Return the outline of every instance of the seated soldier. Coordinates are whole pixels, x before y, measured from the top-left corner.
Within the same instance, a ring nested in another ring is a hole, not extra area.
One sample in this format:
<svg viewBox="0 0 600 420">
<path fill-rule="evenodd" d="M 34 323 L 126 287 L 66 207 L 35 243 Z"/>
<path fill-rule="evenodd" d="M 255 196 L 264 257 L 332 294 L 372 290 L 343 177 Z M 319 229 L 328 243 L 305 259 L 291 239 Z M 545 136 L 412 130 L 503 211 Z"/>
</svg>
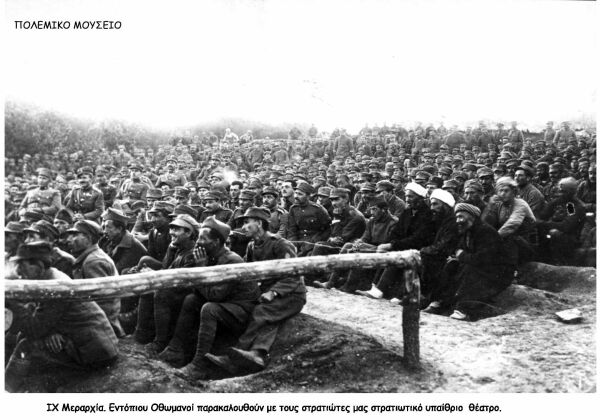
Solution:
<svg viewBox="0 0 600 420">
<path fill-rule="evenodd" d="M 159 354 L 159 358 L 177 367 L 185 366 L 179 374 L 192 380 L 205 379 L 204 355 L 211 351 L 218 327 L 224 328 L 240 335 L 246 327 L 248 320 L 260 294 L 257 283 L 252 281 L 237 281 L 217 285 L 197 286 L 194 291 L 186 296 L 178 318 L 173 337 L 166 348 Z M 225 246 L 231 227 L 210 216 L 202 224 L 199 232 L 198 245 L 195 249 L 196 266 L 210 266 L 243 263 L 243 259 Z M 187 357 L 194 345 L 193 357 Z M 199 320 L 199 327 L 195 327 Z"/>
<path fill-rule="evenodd" d="M 53 365 L 78 369 L 99 369 L 113 363 L 118 355 L 117 338 L 110 323 L 102 309 L 93 301 L 50 301 L 39 302 L 32 311 L 30 306 L 8 301 L 6 305 L 13 313 L 13 322 L 10 329 L 15 332 L 20 332 L 17 345 L 10 358 L 5 371 L 5 380 L 6 390 L 10 392 L 18 392 L 33 367 Z M 68 276 L 51 266 L 51 245 L 45 242 L 39 241 L 21 245 L 12 261 L 16 263 L 16 273 L 18 278 L 28 280 L 70 280 Z"/>
<path fill-rule="evenodd" d="M 533 257 L 533 250 L 532 245 L 537 242 L 535 235 L 535 217 L 531 209 L 525 200 L 516 197 L 518 188 L 515 180 L 509 177 L 501 177 L 496 182 L 496 195 L 491 198 L 482 216 L 482 220 L 496 229 L 503 240 L 506 254 L 511 260 L 511 264 L 518 265 L 530 261 Z"/>
<path fill-rule="evenodd" d="M 219 356 L 208 353 L 205 357 L 213 363 L 232 373 L 237 373 L 241 370 L 256 371 L 264 369 L 268 362 L 269 351 L 275 340 L 280 326 L 283 321 L 299 313 L 306 302 L 306 290 L 302 277 L 291 277 L 272 279 L 261 281 L 259 303 L 254 309 L 247 328 L 238 341 L 237 345 L 229 349 L 227 356 Z M 269 217 L 267 209 L 253 207 L 247 210 L 243 217 L 243 231 L 252 239 L 248 246 L 245 258 L 245 262 L 263 261 L 275 259 L 296 258 L 296 252 L 292 243 L 268 232 Z"/>
<path fill-rule="evenodd" d="M 366 224 L 366 228 L 361 238 L 354 241 L 345 243 L 340 253 L 375 252 L 378 245 L 389 242 L 392 229 L 399 219 L 392 215 L 389 210 L 388 203 L 383 196 L 379 196 L 372 198 L 370 212 L 372 215 Z M 340 287 L 341 291 L 353 293 L 358 289 L 362 289 L 369 286 L 372 282 L 376 282 L 378 277 L 384 270 L 356 268 L 351 270 L 335 270 L 329 277 L 328 282 L 315 282 L 313 287 L 324 288 Z"/>
<path fill-rule="evenodd" d="M 573 178 L 562 178 L 558 184 L 557 197 L 549 202 L 540 213 L 541 221 L 537 223 L 540 245 L 540 257 L 546 262 L 554 264 L 569 264 L 575 251 L 580 245 L 579 239 L 582 228 L 585 222 L 585 206 L 576 195 L 577 189 L 577 181 Z"/>
</svg>

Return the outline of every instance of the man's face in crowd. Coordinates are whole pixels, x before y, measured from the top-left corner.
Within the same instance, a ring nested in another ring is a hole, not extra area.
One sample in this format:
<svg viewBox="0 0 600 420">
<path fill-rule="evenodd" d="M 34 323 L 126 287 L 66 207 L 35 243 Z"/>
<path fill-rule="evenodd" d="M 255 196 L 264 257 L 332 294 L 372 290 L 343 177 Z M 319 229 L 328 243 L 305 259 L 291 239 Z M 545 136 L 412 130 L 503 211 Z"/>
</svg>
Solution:
<svg viewBox="0 0 600 420">
<path fill-rule="evenodd" d="M 81 174 L 80 176 L 79 174 L 78 181 L 79 185 L 83 188 L 86 188 L 90 186 L 91 180 L 91 176 L 88 174 Z"/>
<path fill-rule="evenodd" d="M 369 206 L 369 209 L 370 213 L 375 221 L 378 221 L 382 219 L 386 212 L 386 210 L 382 209 L 378 206 Z"/>
<path fill-rule="evenodd" d="M 427 195 L 429 198 L 434 190 L 437 188 L 437 185 L 432 183 L 428 183 L 427 185 L 426 183 Z"/>
<path fill-rule="evenodd" d="M 263 197 L 263 202 L 266 207 L 270 209 L 276 208 L 277 204 L 277 197 L 272 194 L 264 194 Z"/>
<path fill-rule="evenodd" d="M 595 168 L 588 170 L 588 177 L 590 182 L 592 183 L 596 183 L 596 170 Z"/>
<path fill-rule="evenodd" d="M 186 204 L 188 200 L 187 196 L 183 195 L 176 195 L 175 198 L 177 202 L 177 204 Z"/>
<path fill-rule="evenodd" d="M 26 236 L 24 242 L 26 243 L 43 240 L 45 239 L 37 232 L 28 231 L 26 234 Z"/>
<path fill-rule="evenodd" d="M 210 159 L 209 162 L 210 167 L 212 168 L 216 168 L 218 164 L 218 161 L 214 159 Z"/>
<path fill-rule="evenodd" d="M 247 237 L 253 237 L 258 234 L 262 225 L 262 223 L 260 219 L 250 218 L 246 218 L 244 221 L 242 229 L 246 236 Z"/>
<path fill-rule="evenodd" d="M 219 201 L 218 201 L 214 199 L 206 199 L 204 204 L 207 209 L 211 211 L 217 211 L 220 205 Z"/>
<path fill-rule="evenodd" d="M 37 179 L 37 183 L 39 187 L 46 188 L 49 184 L 51 180 L 50 178 L 42 175 L 38 175 Z"/>
<path fill-rule="evenodd" d="M 431 200 L 430 208 L 432 212 L 433 219 L 435 220 L 439 220 L 444 217 L 445 210 L 444 203 L 437 199 L 433 198 Z"/>
<path fill-rule="evenodd" d="M 478 189 L 470 187 L 467 187 L 464 192 L 464 199 L 473 203 L 477 203 L 482 201 L 482 197 L 481 193 Z"/>
<path fill-rule="evenodd" d="M 250 207 L 252 206 L 253 200 L 246 198 L 240 198 L 239 202 L 240 204 L 240 208 L 244 211 Z"/>
<path fill-rule="evenodd" d="M 230 194 L 231 198 L 235 199 L 239 197 L 240 191 L 240 186 L 236 184 L 230 186 Z"/>
<path fill-rule="evenodd" d="M 317 203 L 323 206 L 324 207 L 328 207 L 331 203 L 331 201 L 328 196 L 319 195 L 317 198 Z"/>
<path fill-rule="evenodd" d="M 16 272 L 18 276 L 22 279 L 39 279 L 42 275 L 44 271 L 44 267 L 42 261 L 30 260 L 19 260 L 16 267 Z"/>
<path fill-rule="evenodd" d="M 281 192 L 282 192 L 282 196 L 288 198 L 292 197 L 294 194 L 294 190 L 292 184 L 289 182 L 283 182 Z"/>
<path fill-rule="evenodd" d="M 9 232 L 5 232 L 5 250 L 10 252 L 11 251 L 15 251 L 18 247 L 20 245 L 19 240 L 19 236 L 17 233 Z"/>
<path fill-rule="evenodd" d="M 418 204 L 422 198 L 411 190 L 406 190 L 405 193 L 405 200 L 408 208 L 415 208 Z"/>
<path fill-rule="evenodd" d="M 308 195 L 302 191 L 297 189 L 295 191 L 294 189 L 294 194 L 295 202 L 302 205 L 307 203 L 309 199 Z"/>
<path fill-rule="evenodd" d="M 53 223 L 54 227 L 58 230 L 59 234 L 65 233 L 68 228 L 69 228 L 69 224 L 65 221 L 59 219 L 55 219 Z"/>
<path fill-rule="evenodd" d="M 485 189 L 486 185 L 487 187 L 491 187 L 493 184 L 493 177 L 488 175 L 489 176 L 485 176 L 479 177 L 479 180 L 482 185 Z"/>
<path fill-rule="evenodd" d="M 115 226 L 114 222 L 112 220 L 108 220 L 104 222 L 103 227 L 104 235 L 112 242 L 117 240 L 121 238 L 122 233 L 122 229 Z"/>
<path fill-rule="evenodd" d="M 415 182 L 420 185 L 424 187 L 426 187 L 426 184 L 428 180 L 427 178 L 421 175 L 417 175 L 415 179 Z"/>
<path fill-rule="evenodd" d="M 509 186 L 502 186 L 498 188 L 497 187 L 496 193 L 500 199 L 503 203 L 507 203 L 513 200 L 515 196 L 515 194 L 513 188 Z"/>
<path fill-rule="evenodd" d="M 201 228 L 199 232 L 198 242 L 197 240 L 198 245 L 206 250 L 207 254 L 211 255 L 215 255 L 220 248 L 220 244 L 218 240 L 210 237 L 210 228 Z"/>
<path fill-rule="evenodd" d="M 135 168 L 131 170 L 130 175 L 131 179 L 136 180 L 140 179 L 140 177 L 142 173 L 140 169 L 136 168 Z"/>
<path fill-rule="evenodd" d="M 456 221 L 458 232 L 462 234 L 472 227 L 475 219 L 475 217 L 469 213 L 461 211 L 456 213 Z"/>
<path fill-rule="evenodd" d="M 554 183 L 558 182 L 560 178 L 560 171 L 557 169 L 553 169 L 550 169 L 549 174 L 550 180 Z"/>
<path fill-rule="evenodd" d="M 73 254 L 77 254 L 83 252 L 90 244 L 89 238 L 82 233 L 78 232 L 76 233 L 69 233 L 67 237 L 67 245 L 71 250 Z"/>
<path fill-rule="evenodd" d="M 169 231 L 171 238 L 171 245 L 176 246 L 180 246 L 191 238 L 191 231 L 185 228 L 178 226 L 170 226 Z"/>
<path fill-rule="evenodd" d="M 528 176 L 524 170 L 518 169 L 515 173 L 515 179 L 519 187 L 523 187 L 527 185 L 528 184 L 530 180 Z"/>
<path fill-rule="evenodd" d="M 502 170 L 494 170 L 494 180 L 497 180 L 502 177 L 506 175 L 506 172 Z"/>
<path fill-rule="evenodd" d="M 98 173 L 96 176 L 96 181 L 101 185 L 106 185 L 107 183 L 107 179 L 105 174 L 103 173 Z"/>
<path fill-rule="evenodd" d="M 149 220 L 153 227 L 157 229 L 161 229 L 162 228 L 169 223 L 170 219 L 161 212 L 160 211 L 158 212 L 154 212 L 150 213 L 150 220 Z"/>
<path fill-rule="evenodd" d="M 173 164 L 174 163 L 171 163 L 167 164 L 167 170 L 169 173 L 173 173 L 175 168 Z"/>
<path fill-rule="evenodd" d="M 348 200 L 347 198 L 339 197 L 335 197 L 331 199 L 331 201 L 334 208 L 335 209 L 340 210 L 344 210 L 348 205 Z"/>
</svg>

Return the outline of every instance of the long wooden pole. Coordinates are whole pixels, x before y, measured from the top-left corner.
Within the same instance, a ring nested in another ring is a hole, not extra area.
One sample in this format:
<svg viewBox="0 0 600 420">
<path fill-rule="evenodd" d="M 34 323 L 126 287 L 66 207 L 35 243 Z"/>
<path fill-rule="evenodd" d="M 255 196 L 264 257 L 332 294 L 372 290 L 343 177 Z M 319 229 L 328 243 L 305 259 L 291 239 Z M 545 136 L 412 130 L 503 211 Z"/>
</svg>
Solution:
<svg viewBox="0 0 600 420">
<path fill-rule="evenodd" d="M 396 266 L 401 268 L 418 269 L 420 259 L 418 251 L 411 250 L 386 253 L 365 253 L 310 257 L 205 267 L 165 270 L 101 278 L 77 280 L 5 280 L 5 298 L 23 301 L 54 300 L 92 300 L 139 295 L 159 289 L 205 285 L 211 285 L 234 281 L 260 281 L 274 278 L 316 273 L 328 273 L 336 269 L 369 268 L 378 268 L 388 266 Z"/>
</svg>

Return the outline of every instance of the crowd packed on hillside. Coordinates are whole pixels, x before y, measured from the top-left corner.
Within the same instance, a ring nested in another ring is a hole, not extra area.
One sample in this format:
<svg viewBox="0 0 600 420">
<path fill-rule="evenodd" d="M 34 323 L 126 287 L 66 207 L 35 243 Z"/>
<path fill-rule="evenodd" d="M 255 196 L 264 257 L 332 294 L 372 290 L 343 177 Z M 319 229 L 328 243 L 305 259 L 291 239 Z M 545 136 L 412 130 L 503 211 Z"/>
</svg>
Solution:
<svg viewBox="0 0 600 420">
<path fill-rule="evenodd" d="M 55 151 L 5 156 L 5 273 L 11 279 L 85 279 L 148 271 L 344 253 L 420 250 L 423 267 L 420 274 L 423 310 L 460 320 L 477 319 L 480 308 L 515 281 L 520 265 L 533 260 L 553 264 L 584 264 L 595 248 L 596 174 L 596 132 L 573 131 L 565 121 L 557 129 L 551 121 L 542 133 L 523 132 L 514 121 L 507 130 L 500 122 L 493 130 L 484 124 L 464 129 L 427 126 L 364 128 L 352 136 L 342 128 L 324 136 L 313 126 L 305 133 L 293 128 L 286 139 L 254 138 L 251 130 L 239 136 L 228 129 L 221 135 L 203 133 L 148 149 L 119 144 L 113 151 L 99 145 L 82 151 L 65 144 Z M 284 277 L 272 280 L 156 291 L 139 297 L 75 303 L 37 302 L 7 302 L 14 345 L 6 370 L 7 390 L 18 390 L 31 366 L 42 361 L 89 368 L 105 366 L 116 360 L 118 339 L 131 333 L 149 354 L 179 368 L 178 374 L 191 380 L 207 379 L 207 367 L 215 365 L 233 374 L 264 369 L 280 323 L 300 312 L 306 301 L 306 286 L 337 289 L 375 299 L 389 299 L 400 305 L 405 294 L 401 270 L 391 268 L 338 270 L 326 276 Z M 224 355 L 214 354 L 212 348 L 218 328 L 234 333 L 239 341 Z"/>
</svg>

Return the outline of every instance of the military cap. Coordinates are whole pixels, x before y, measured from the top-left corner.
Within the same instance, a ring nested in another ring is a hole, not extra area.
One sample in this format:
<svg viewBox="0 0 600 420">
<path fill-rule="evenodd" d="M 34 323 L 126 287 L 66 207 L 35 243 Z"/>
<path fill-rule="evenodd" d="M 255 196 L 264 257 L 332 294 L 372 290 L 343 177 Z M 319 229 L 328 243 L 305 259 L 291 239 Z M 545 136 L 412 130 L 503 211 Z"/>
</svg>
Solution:
<svg viewBox="0 0 600 420">
<path fill-rule="evenodd" d="M 466 180 L 468 179 L 468 175 L 465 172 L 461 171 L 456 171 L 455 173 L 454 171 L 452 175 L 454 179 L 460 178 L 464 180 Z"/>
<path fill-rule="evenodd" d="M 149 199 L 158 199 L 162 198 L 163 194 L 163 192 L 161 189 L 155 188 L 150 188 L 152 189 L 148 189 L 147 192 L 146 197 Z"/>
<path fill-rule="evenodd" d="M 5 232 L 10 233 L 14 233 L 19 234 L 23 232 L 26 227 L 26 226 L 18 222 L 9 222 L 5 227 Z"/>
<path fill-rule="evenodd" d="M 476 218 L 479 218 L 481 215 L 481 210 L 477 207 L 473 205 L 466 203 L 458 203 L 454 208 L 454 210 L 455 214 L 459 212 L 465 212 L 472 215 Z"/>
<path fill-rule="evenodd" d="M 540 161 L 536 163 L 536 167 L 538 168 L 545 167 L 549 167 L 549 166 L 548 162 L 542 161 Z"/>
<path fill-rule="evenodd" d="M 52 245 L 45 241 L 33 241 L 35 242 L 23 243 L 18 247 L 17 252 L 15 256 L 10 258 L 10 261 L 31 260 L 37 261 L 41 261 L 49 265 L 51 262 Z"/>
<path fill-rule="evenodd" d="M 299 172 L 294 174 L 294 178 L 299 179 L 306 181 L 307 181 L 307 178 L 303 173 Z"/>
<path fill-rule="evenodd" d="M 452 174 L 452 170 L 450 167 L 444 166 L 442 168 L 441 166 L 438 170 L 439 173 L 444 175 L 449 176 Z"/>
<path fill-rule="evenodd" d="M 566 165 L 566 159 L 560 156 L 558 156 L 553 159 L 554 163 L 559 163 L 563 165 Z"/>
<path fill-rule="evenodd" d="M 331 193 L 331 187 L 323 186 L 318 188 L 317 196 L 324 197 L 329 197 Z"/>
<path fill-rule="evenodd" d="M 434 175 L 436 171 L 435 167 L 431 165 L 425 165 L 420 169 L 425 172 L 431 175 Z"/>
<path fill-rule="evenodd" d="M 441 188 L 443 184 L 443 180 L 439 177 L 435 176 L 432 176 L 426 183 L 426 185 L 435 185 L 436 188 Z"/>
<path fill-rule="evenodd" d="M 389 181 L 385 180 L 382 180 L 376 183 L 376 191 L 393 189 L 394 188 L 394 184 Z"/>
<path fill-rule="evenodd" d="M 214 215 L 211 216 L 207 217 L 201 225 L 200 228 L 209 228 L 214 230 L 220 235 L 224 243 L 227 239 L 232 229 L 226 224 L 216 219 Z"/>
<path fill-rule="evenodd" d="M 171 162 L 177 163 L 177 160 L 175 156 L 171 155 L 167 157 L 166 161 L 167 165 Z"/>
<path fill-rule="evenodd" d="M 453 160 L 452 156 L 448 155 L 443 157 L 443 162 L 452 163 L 453 161 Z"/>
<path fill-rule="evenodd" d="M 443 186 L 442 184 L 442 189 L 451 188 L 455 190 L 457 190 L 459 186 L 459 185 L 456 180 L 450 179 L 452 180 L 448 180 L 444 181 Z"/>
<path fill-rule="evenodd" d="M 184 187 L 189 189 L 191 191 L 196 191 L 198 188 L 198 182 L 196 181 L 189 181 L 185 183 Z"/>
<path fill-rule="evenodd" d="M 69 208 L 63 207 L 61 208 L 60 208 L 56 214 L 54 219 L 63 221 L 69 224 L 73 224 L 73 218 L 74 214 L 73 213 Z"/>
<path fill-rule="evenodd" d="M 52 178 L 52 173 L 50 169 L 46 168 L 41 168 L 37 169 L 37 175 L 39 176 L 43 176 L 48 178 Z"/>
<path fill-rule="evenodd" d="M 469 188 L 474 189 L 478 191 L 483 193 L 484 191 L 483 187 L 479 181 L 475 179 L 469 179 L 471 180 L 467 180 L 464 185 L 464 189 L 465 191 Z"/>
<path fill-rule="evenodd" d="M 190 192 L 189 189 L 185 188 L 186 187 L 176 186 L 174 192 L 175 197 L 188 197 Z"/>
<path fill-rule="evenodd" d="M 191 214 L 181 213 L 176 216 L 169 224 L 170 227 L 175 226 L 185 228 L 197 233 L 199 230 L 199 225 L 195 218 L 190 215 Z"/>
<path fill-rule="evenodd" d="M 564 166 L 558 163 L 554 163 L 550 165 L 549 164 L 549 169 L 552 170 L 562 171 L 563 167 Z"/>
<path fill-rule="evenodd" d="M 240 192 L 240 194 L 239 198 L 242 199 L 254 200 L 254 199 L 256 195 L 254 191 L 246 189 L 242 189 Z"/>
<path fill-rule="evenodd" d="M 191 216 L 195 219 L 198 215 L 197 211 L 195 209 L 188 205 L 183 204 L 179 204 L 174 207 L 172 213 L 168 216 L 175 217 L 182 214 L 186 214 Z"/>
<path fill-rule="evenodd" d="M 30 231 L 31 232 L 35 232 L 45 236 L 53 240 L 59 236 L 59 232 L 50 221 L 46 220 L 39 220 L 31 225 L 31 226 L 25 229 L 24 228 L 24 232 Z"/>
<path fill-rule="evenodd" d="M 344 198 L 348 199 L 350 195 L 350 191 L 348 189 L 344 188 L 333 188 L 330 193 L 330 197 L 331 199 L 338 198 Z"/>
<path fill-rule="evenodd" d="M 34 221 L 38 221 L 44 219 L 46 215 L 39 209 L 35 208 L 31 208 L 33 209 L 28 209 L 24 211 L 23 217 L 26 219 Z"/>
<path fill-rule="evenodd" d="M 130 206 L 130 207 L 133 213 L 134 212 L 141 209 L 145 209 L 147 203 L 143 200 L 135 200 Z"/>
<path fill-rule="evenodd" d="M 204 200 L 211 200 L 220 201 L 222 200 L 222 196 L 220 192 L 215 190 L 210 190 L 210 191 L 206 193 L 203 197 Z"/>
<path fill-rule="evenodd" d="M 476 171 L 477 168 L 476 167 L 473 163 L 465 163 L 462 167 L 463 172 L 465 170 L 472 171 Z"/>
<path fill-rule="evenodd" d="M 506 167 L 509 168 L 516 168 L 519 164 L 520 163 L 516 160 L 518 159 L 509 159 L 511 160 L 506 161 Z"/>
<path fill-rule="evenodd" d="M 77 170 L 77 176 L 79 177 L 83 175 L 86 175 L 93 176 L 93 169 L 89 166 L 83 166 Z"/>
<path fill-rule="evenodd" d="M 308 195 L 310 195 L 314 194 L 315 190 L 310 184 L 304 182 L 299 184 L 293 189 L 298 190 Z"/>
<path fill-rule="evenodd" d="M 83 220 L 75 223 L 75 225 L 71 228 L 66 231 L 67 233 L 71 233 L 75 234 L 80 233 L 90 236 L 94 242 L 100 238 L 103 233 L 101 228 L 96 222 L 89 220 Z"/>
<path fill-rule="evenodd" d="M 269 222 L 270 212 L 268 209 L 261 207 L 251 207 L 246 210 L 243 216 L 237 216 L 236 220 L 251 218 L 262 220 Z"/>
<path fill-rule="evenodd" d="M 495 172 L 506 172 L 507 168 L 506 164 L 500 163 L 496 163 L 492 165 L 492 171 Z"/>
<path fill-rule="evenodd" d="M 132 170 L 140 170 L 140 172 L 143 168 L 142 166 L 139 162 L 135 161 L 134 161 L 129 163 L 129 169 Z"/>
<path fill-rule="evenodd" d="M 279 192 L 275 187 L 271 186 L 265 186 L 262 191 L 262 195 L 271 195 L 275 197 L 279 197 Z"/>
<path fill-rule="evenodd" d="M 364 183 L 364 184 L 360 189 L 361 192 L 376 192 L 376 184 L 370 183 Z"/>
<path fill-rule="evenodd" d="M 198 182 L 198 190 L 203 189 L 207 189 L 208 191 L 211 187 L 211 185 L 207 182 L 203 180 L 199 181 Z"/>
<path fill-rule="evenodd" d="M 219 180 L 223 180 L 224 178 L 223 174 L 219 172 L 215 172 L 210 175 L 211 178 L 218 178 Z"/>
<path fill-rule="evenodd" d="M 498 179 L 495 186 L 497 189 L 504 186 L 509 186 L 515 188 L 517 187 L 517 182 L 512 178 L 508 176 L 505 176 Z"/>
<path fill-rule="evenodd" d="M 155 213 L 161 211 L 167 214 L 169 214 L 173 213 L 174 209 L 175 206 L 171 203 L 166 201 L 155 201 L 153 204 L 152 208 L 148 211 L 148 214 Z"/>
<path fill-rule="evenodd" d="M 431 176 L 431 174 L 430 173 L 425 171 L 420 171 L 420 170 L 416 172 L 415 177 L 416 178 L 425 178 L 425 180 L 428 180 Z"/>
<path fill-rule="evenodd" d="M 535 169 L 530 165 L 523 162 L 516 168 L 522 170 L 529 176 L 533 176 L 535 173 Z"/>
<path fill-rule="evenodd" d="M 324 182 L 327 180 L 324 177 L 320 176 L 315 176 L 317 177 L 313 177 L 313 181 L 320 181 Z"/>
</svg>

